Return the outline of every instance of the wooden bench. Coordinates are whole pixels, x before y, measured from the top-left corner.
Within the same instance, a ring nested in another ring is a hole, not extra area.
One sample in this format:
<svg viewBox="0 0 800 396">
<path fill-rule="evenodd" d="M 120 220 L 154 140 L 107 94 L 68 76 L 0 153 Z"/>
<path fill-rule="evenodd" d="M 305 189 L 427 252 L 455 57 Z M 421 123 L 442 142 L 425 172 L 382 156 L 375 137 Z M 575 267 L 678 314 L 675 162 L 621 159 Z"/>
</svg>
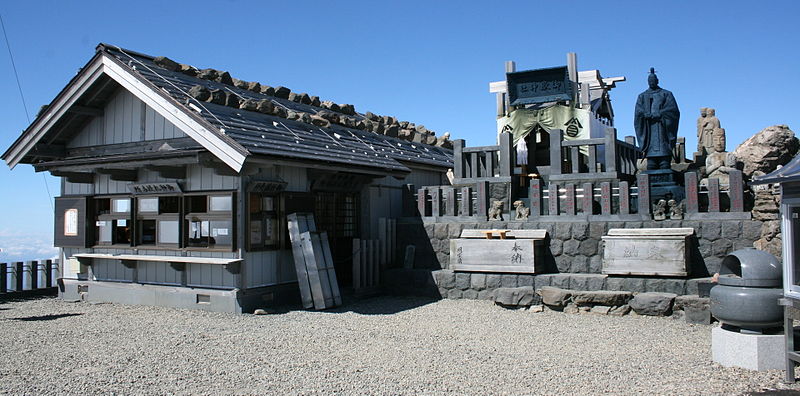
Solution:
<svg viewBox="0 0 800 396">
<path fill-rule="evenodd" d="M 547 236 L 547 230 L 496 230 L 463 229 L 459 238 L 450 240 L 450 268 L 456 271 L 474 272 L 527 273 L 534 273 L 541 272 L 543 265 L 542 249 L 543 243 Z M 501 239 L 494 239 L 495 234 Z"/>
</svg>

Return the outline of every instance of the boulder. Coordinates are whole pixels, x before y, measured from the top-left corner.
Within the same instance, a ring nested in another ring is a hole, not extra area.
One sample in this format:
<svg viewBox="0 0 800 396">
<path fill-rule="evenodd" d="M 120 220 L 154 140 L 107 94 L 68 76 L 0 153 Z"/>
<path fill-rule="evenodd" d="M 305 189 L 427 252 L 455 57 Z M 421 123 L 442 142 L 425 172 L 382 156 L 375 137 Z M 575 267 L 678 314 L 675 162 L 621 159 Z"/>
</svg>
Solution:
<svg viewBox="0 0 800 396">
<path fill-rule="evenodd" d="M 562 308 L 568 305 L 571 299 L 573 291 L 550 286 L 545 286 L 539 289 L 538 293 L 542 298 L 542 302 L 546 305 L 557 308 Z"/>
<path fill-rule="evenodd" d="M 320 98 L 317 96 L 311 96 L 310 98 L 310 102 L 309 104 L 313 106 L 318 107 L 321 105 Z"/>
<path fill-rule="evenodd" d="M 282 118 L 286 118 L 288 114 L 287 109 L 282 106 L 274 106 L 273 109 L 272 114 Z"/>
<path fill-rule="evenodd" d="M 177 71 L 179 71 L 179 72 L 193 77 L 198 75 L 199 71 L 194 67 L 190 65 L 183 64 L 179 64 L 179 67 Z"/>
<path fill-rule="evenodd" d="M 776 169 L 778 165 L 785 165 L 797 154 L 800 143 L 794 133 L 787 125 L 776 125 L 764 129 L 749 138 L 735 149 L 734 154 L 738 160 L 744 164 L 743 172 L 747 179 L 750 179 L 757 170 L 765 173 L 769 173 Z"/>
<path fill-rule="evenodd" d="M 228 72 L 224 71 L 225 72 L 220 72 L 215 80 L 215 81 L 228 85 L 235 85 L 231 76 Z"/>
<path fill-rule="evenodd" d="M 262 94 L 265 94 L 270 96 L 274 96 L 275 94 L 275 88 L 272 87 L 267 85 L 262 85 L 260 89 Z"/>
<path fill-rule="evenodd" d="M 710 298 L 700 297 L 697 295 L 685 295 L 676 297 L 674 304 L 674 310 L 681 310 L 684 314 L 684 318 L 687 323 L 696 324 L 711 324 Z"/>
<path fill-rule="evenodd" d="M 597 314 L 605 315 L 609 314 L 612 307 L 608 306 L 599 305 L 592 307 L 589 312 Z"/>
<path fill-rule="evenodd" d="M 189 91 L 189 95 L 196 99 L 200 101 L 206 101 L 210 98 L 211 94 L 209 89 L 201 85 L 194 85 Z"/>
<path fill-rule="evenodd" d="M 210 94 L 208 101 L 215 104 L 221 105 L 225 105 L 226 101 L 226 95 L 224 91 L 218 89 L 214 89 L 210 91 Z"/>
<path fill-rule="evenodd" d="M 176 71 L 180 70 L 180 65 L 176 62 L 168 58 L 163 56 L 158 57 L 154 58 L 153 62 L 157 65 L 167 70 L 172 71 Z"/>
<path fill-rule="evenodd" d="M 203 69 L 198 71 L 197 76 L 199 78 L 207 80 L 216 80 L 216 79 L 219 75 L 218 71 L 214 69 L 206 68 L 208 69 Z"/>
<path fill-rule="evenodd" d="M 265 99 L 261 99 L 263 100 L 259 100 L 257 106 L 256 111 L 266 114 L 272 114 L 273 112 L 274 105 L 272 104 L 271 100 Z"/>
<path fill-rule="evenodd" d="M 234 86 L 241 89 L 246 89 L 249 83 L 246 81 L 235 78 L 232 78 Z"/>
<path fill-rule="evenodd" d="M 341 112 L 347 115 L 355 115 L 355 110 L 354 105 L 350 104 L 344 104 L 340 105 Z"/>
<path fill-rule="evenodd" d="M 225 105 L 229 107 L 233 107 L 238 108 L 240 104 L 240 98 L 235 94 L 231 92 L 226 92 Z"/>
<path fill-rule="evenodd" d="M 244 110 L 251 111 L 257 111 L 259 103 L 255 100 L 251 99 L 247 99 L 240 103 L 239 108 Z"/>
<path fill-rule="evenodd" d="M 311 118 L 311 123 L 314 125 L 322 127 L 326 127 L 330 126 L 330 121 L 326 120 L 326 119 L 315 114 L 313 114 L 309 117 Z"/>
<path fill-rule="evenodd" d="M 423 125 L 420 124 L 415 126 L 415 129 L 418 133 L 423 134 L 427 133 L 427 128 Z"/>
<path fill-rule="evenodd" d="M 760 189 L 755 192 L 754 206 L 752 212 L 753 219 L 761 221 L 776 220 L 779 218 L 779 199 L 780 195 L 779 191 L 774 191 L 771 187 L 764 189 Z"/>
<path fill-rule="evenodd" d="M 626 304 L 633 296 L 633 292 L 623 291 L 614 291 L 598 290 L 596 291 L 571 291 L 573 296 L 573 302 L 579 305 L 592 305 L 615 306 L 620 306 Z"/>
<path fill-rule="evenodd" d="M 623 316 L 627 314 L 631 311 L 631 306 L 627 304 L 619 306 L 615 307 L 614 307 L 610 310 L 608 314 L 614 316 Z"/>
<path fill-rule="evenodd" d="M 339 112 L 341 109 L 339 105 L 331 101 L 324 101 L 321 103 L 321 107 L 328 109 L 335 112 Z"/>
<path fill-rule="evenodd" d="M 291 92 L 289 88 L 283 86 L 279 86 L 275 88 L 275 91 L 274 96 L 280 98 L 284 99 L 288 99 Z"/>
<path fill-rule="evenodd" d="M 384 131 L 384 135 L 391 137 L 397 137 L 399 132 L 399 130 L 398 125 L 394 124 L 387 126 Z"/>
<path fill-rule="evenodd" d="M 247 85 L 246 89 L 253 92 L 258 93 L 262 92 L 261 91 L 261 86 L 259 82 L 251 82 Z"/>
<path fill-rule="evenodd" d="M 666 316 L 671 313 L 674 301 L 677 295 L 672 293 L 664 293 L 649 292 L 645 293 L 638 293 L 629 303 L 630 307 L 639 315 L 658 316 Z"/>
<path fill-rule="evenodd" d="M 506 307 L 514 308 L 527 307 L 541 303 L 541 299 L 534 291 L 533 287 L 500 288 L 496 289 L 493 298 L 496 304 Z"/>
</svg>

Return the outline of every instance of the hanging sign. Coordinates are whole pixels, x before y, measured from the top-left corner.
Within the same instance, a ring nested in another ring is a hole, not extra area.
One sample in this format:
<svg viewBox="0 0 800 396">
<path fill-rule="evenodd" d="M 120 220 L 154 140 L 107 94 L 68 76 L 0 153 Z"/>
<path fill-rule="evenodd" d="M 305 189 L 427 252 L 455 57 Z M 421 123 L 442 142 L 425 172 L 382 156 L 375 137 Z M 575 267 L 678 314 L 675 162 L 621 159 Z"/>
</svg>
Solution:
<svg viewBox="0 0 800 396">
<path fill-rule="evenodd" d="M 136 195 L 141 194 L 155 194 L 178 193 L 182 192 L 182 191 L 178 183 L 172 182 L 161 182 L 159 183 L 146 183 L 128 184 L 128 187 L 132 194 Z"/>
<path fill-rule="evenodd" d="M 512 105 L 534 104 L 559 101 L 567 101 L 573 99 L 572 85 L 569 79 L 568 70 L 566 66 L 558 67 L 539 69 L 518 72 L 506 73 L 508 91 L 510 103 Z"/>
</svg>

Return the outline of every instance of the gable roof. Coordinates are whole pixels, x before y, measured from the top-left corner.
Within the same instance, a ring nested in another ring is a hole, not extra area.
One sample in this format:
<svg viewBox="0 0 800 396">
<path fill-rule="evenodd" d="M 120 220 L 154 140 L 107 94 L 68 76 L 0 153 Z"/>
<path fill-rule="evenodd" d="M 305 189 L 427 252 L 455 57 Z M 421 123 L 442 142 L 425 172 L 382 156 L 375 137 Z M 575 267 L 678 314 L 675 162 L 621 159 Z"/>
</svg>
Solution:
<svg viewBox="0 0 800 396">
<path fill-rule="evenodd" d="M 197 86 L 235 96 L 238 101 L 267 101 L 288 111 L 315 115 L 333 112 L 331 110 L 232 86 L 223 82 L 206 80 L 160 66 L 153 57 L 102 43 L 93 58 L 23 133 L 1 157 L 12 167 L 21 162 L 33 162 L 37 160 L 38 147 L 45 146 L 56 140 L 57 131 L 53 128 L 57 123 L 67 123 L 65 116 L 73 108 L 87 102 L 87 96 L 103 99 L 102 90 L 110 80 L 122 86 L 171 122 L 232 169 L 239 172 L 248 156 L 318 162 L 367 168 L 393 174 L 410 172 L 406 164 L 417 164 L 445 168 L 452 167 L 452 150 L 400 139 L 342 125 L 330 124 L 321 126 L 268 114 L 199 100 L 188 92 Z M 352 115 L 340 114 L 350 122 L 367 119 L 363 115 L 352 111 Z"/>
</svg>

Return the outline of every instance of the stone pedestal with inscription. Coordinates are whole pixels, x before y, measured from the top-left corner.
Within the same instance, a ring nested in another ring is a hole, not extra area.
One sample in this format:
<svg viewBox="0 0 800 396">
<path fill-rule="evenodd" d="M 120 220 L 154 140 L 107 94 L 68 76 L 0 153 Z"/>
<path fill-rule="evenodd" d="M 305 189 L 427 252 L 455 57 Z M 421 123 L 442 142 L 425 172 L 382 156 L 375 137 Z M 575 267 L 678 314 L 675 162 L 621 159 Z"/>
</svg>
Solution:
<svg viewBox="0 0 800 396">
<path fill-rule="evenodd" d="M 491 230 L 463 230 L 460 238 L 450 240 L 450 269 L 457 271 L 480 272 L 519 273 L 527 274 L 540 273 L 543 269 L 542 245 L 546 235 L 546 230 L 503 230 L 503 239 L 496 239 L 501 231 L 495 230 L 496 235 L 491 239 L 487 239 L 486 233 Z"/>
<path fill-rule="evenodd" d="M 682 201 L 685 197 L 684 187 L 677 182 L 681 180 L 680 175 L 670 169 L 660 169 L 658 170 L 647 170 L 641 172 L 649 176 L 650 188 L 650 195 L 651 201 L 656 202 L 661 199 L 668 201 L 672 198 L 678 202 Z"/>
<path fill-rule="evenodd" d="M 694 228 L 644 228 L 642 229 L 610 229 L 607 236 L 602 237 L 605 244 L 603 251 L 602 273 L 612 275 L 644 275 L 667 276 L 687 276 L 689 272 L 689 238 L 694 232 Z"/>
</svg>

